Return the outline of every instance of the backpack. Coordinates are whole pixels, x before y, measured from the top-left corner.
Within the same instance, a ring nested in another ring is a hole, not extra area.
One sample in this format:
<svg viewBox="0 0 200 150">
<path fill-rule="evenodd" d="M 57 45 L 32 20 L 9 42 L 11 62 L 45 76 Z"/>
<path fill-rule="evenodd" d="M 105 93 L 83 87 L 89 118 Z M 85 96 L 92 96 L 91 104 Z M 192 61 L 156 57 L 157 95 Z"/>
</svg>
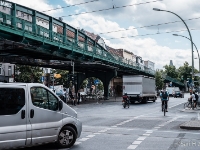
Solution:
<svg viewBox="0 0 200 150">
<path fill-rule="evenodd" d="M 198 101 L 199 96 L 196 94 L 195 95 L 195 99 Z"/>
<path fill-rule="evenodd" d="M 167 92 L 162 92 L 162 97 L 163 99 L 167 99 L 168 97 L 168 96 Z"/>
</svg>

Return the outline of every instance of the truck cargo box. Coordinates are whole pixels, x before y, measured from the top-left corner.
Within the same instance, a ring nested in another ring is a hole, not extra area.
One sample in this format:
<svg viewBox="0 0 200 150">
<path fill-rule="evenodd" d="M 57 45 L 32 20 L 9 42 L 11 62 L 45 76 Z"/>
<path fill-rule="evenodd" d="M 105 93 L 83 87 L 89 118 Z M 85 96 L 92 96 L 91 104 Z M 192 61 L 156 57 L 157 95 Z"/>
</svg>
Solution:
<svg viewBox="0 0 200 150">
<path fill-rule="evenodd" d="M 155 83 L 155 79 L 153 78 L 141 75 L 124 75 L 123 78 L 123 93 L 127 93 L 127 94 L 130 98 L 131 103 L 136 101 L 145 103 L 150 100 L 153 101 L 155 101 L 157 97 L 156 98 Z"/>
</svg>

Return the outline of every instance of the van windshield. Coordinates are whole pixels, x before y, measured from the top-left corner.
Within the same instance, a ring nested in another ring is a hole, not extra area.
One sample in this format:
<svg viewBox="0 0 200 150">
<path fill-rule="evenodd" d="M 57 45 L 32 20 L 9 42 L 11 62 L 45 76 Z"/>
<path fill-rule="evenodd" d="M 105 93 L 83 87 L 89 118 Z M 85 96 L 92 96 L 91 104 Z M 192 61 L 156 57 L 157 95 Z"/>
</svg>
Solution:
<svg viewBox="0 0 200 150">
<path fill-rule="evenodd" d="M 25 93 L 24 89 L 20 88 L 0 88 L 0 115 L 9 115 L 18 113 L 25 104 Z"/>
</svg>

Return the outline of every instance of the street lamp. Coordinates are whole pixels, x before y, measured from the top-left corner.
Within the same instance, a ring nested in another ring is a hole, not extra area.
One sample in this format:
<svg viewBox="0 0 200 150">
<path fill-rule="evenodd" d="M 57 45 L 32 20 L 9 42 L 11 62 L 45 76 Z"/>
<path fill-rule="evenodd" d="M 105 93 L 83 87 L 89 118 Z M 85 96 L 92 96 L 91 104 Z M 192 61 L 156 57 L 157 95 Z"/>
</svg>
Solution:
<svg viewBox="0 0 200 150">
<path fill-rule="evenodd" d="M 199 53 L 197 47 L 194 42 L 192 42 L 196 49 L 198 55 L 199 63 L 199 73 L 200 71 L 200 58 Z M 172 35 L 176 36 L 180 36 L 188 39 L 189 40 L 191 40 L 187 37 L 182 35 L 174 34 Z"/>
<path fill-rule="evenodd" d="M 194 64 L 193 51 L 193 46 L 192 37 L 189 29 L 187 25 L 181 17 L 175 13 L 170 11 L 158 9 L 159 8 L 153 8 L 153 10 L 158 11 L 163 11 L 171 13 L 175 15 L 180 19 L 181 19 L 181 20 L 185 25 L 188 31 L 190 37 L 192 52 L 192 82 L 193 84 L 194 72 Z"/>
</svg>

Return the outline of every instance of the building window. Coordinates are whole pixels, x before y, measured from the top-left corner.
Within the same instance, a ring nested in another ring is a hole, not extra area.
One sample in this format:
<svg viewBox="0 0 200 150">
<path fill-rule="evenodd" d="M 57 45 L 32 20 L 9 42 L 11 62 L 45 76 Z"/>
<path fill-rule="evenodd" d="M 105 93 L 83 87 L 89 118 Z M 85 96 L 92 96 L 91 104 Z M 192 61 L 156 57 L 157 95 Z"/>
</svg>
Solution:
<svg viewBox="0 0 200 150">
<path fill-rule="evenodd" d="M 7 7 L 3 6 L 3 10 L 6 10 L 6 8 Z"/>
<path fill-rule="evenodd" d="M 17 23 L 17 27 L 20 28 L 22 28 L 22 24 L 21 23 Z"/>
<path fill-rule="evenodd" d="M 21 13 L 21 17 L 24 17 L 24 13 Z"/>
</svg>

